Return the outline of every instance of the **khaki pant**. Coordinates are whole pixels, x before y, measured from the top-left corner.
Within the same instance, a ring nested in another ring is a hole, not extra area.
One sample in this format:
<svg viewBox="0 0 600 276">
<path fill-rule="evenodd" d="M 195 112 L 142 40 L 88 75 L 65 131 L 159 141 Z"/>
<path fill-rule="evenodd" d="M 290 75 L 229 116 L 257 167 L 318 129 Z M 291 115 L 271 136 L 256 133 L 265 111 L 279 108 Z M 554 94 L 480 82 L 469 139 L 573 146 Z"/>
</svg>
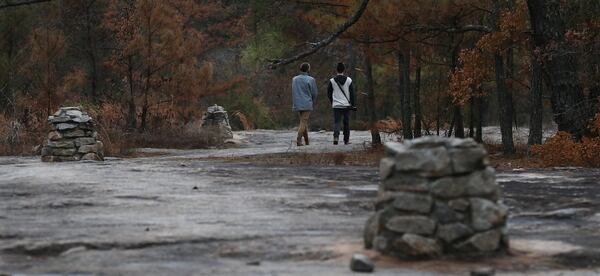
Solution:
<svg viewBox="0 0 600 276">
<path fill-rule="evenodd" d="M 298 144 L 300 144 L 303 136 L 305 140 L 305 144 L 309 145 L 308 136 L 308 123 L 311 111 L 300 111 L 298 112 L 300 121 L 299 124 L 297 140 Z"/>
</svg>

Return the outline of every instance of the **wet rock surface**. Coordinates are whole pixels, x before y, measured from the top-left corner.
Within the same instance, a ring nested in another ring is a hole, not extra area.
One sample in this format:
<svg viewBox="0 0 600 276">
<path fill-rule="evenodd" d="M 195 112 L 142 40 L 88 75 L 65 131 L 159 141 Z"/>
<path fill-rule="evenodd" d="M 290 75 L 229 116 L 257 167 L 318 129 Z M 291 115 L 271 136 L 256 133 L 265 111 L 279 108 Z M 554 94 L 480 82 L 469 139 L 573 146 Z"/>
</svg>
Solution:
<svg viewBox="0 0 600 276">
<path fill-rule="evenodd" d="M 257 131 L 244 133 L 254 144 L 240 149 L 173 151 L 170 156 L 129 159 L 108 159 L 101 163 L 41 163 L 38 158 L 0 157 L 0 273 L 50 274 L 221 275 L 349 275 L 348 261 L 354 250 L 347 254 L 331 248 L 339 244 L 362 244 L 362 230 L 373 209 L 372 202 L 376 195 L 379 178 L 377 168 L 268 165 L 211 161 L 197 157 L 252 154 L 259 152 L 287 151 L 295 135 L 292 131 Z M 515 245 L 524 240 L 537 240 L 540 246 L 523 246 L 547 251 L 550 245 L 560 242 L 566 248 L 559 248 L 551 266 L 529 258 L 519 266 L 495 269 L 523 275 L 559 275 L 551 272 L 562 269 L 573 275 L 579 268 L 589 275 L 600 272 L 596 249 L 600 247 L 600 235 L 597 230 L 600 219 L 600 170 L 578 169 L 549 170 L 499 172 L 497 178 L 503 190 L 505 202 L 511 213 L 508 231 Z M 373 258 L 377 265 L 376 275 L 468 275 L 472 267 L 413 265 L 381 265 Z M 541 214 L 568 208 L 584 208 L 590 211 L 569 217 L 557 218 Z M 314 151 L 332 150 L 321 145 L 329 140 L 332 133 L 312 134 L 315 147 L 301 150 Z M 335 148 L 340 151 L 360 148 L 361 141 L 371 135 L 367 132 L 358 132 L 353 138 L 353 146 Z M 464 209 L 465 201 L 448 205 Z M 247 265 L 259 259 L 261 265 Z"/>
</svg>

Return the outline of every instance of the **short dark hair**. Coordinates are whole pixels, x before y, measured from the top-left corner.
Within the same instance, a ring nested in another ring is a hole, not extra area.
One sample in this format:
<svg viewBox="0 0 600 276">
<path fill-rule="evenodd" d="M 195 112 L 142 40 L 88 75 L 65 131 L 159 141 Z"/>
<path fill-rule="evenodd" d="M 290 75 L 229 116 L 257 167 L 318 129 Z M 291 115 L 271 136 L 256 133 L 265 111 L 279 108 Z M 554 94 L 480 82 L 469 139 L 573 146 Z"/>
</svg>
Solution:
<svg viewBox="0 0 600 276">
<path fill-rule="evenodd" d="M 341 62 L 340 61 L 337 65 L 337 72 L 339 73 L 343 73 L 345 70 L 345 65 Z"/>
<path fill-rule="evenodd" d="M 305 62 L 301 64 L 300 69 L 301 72 L 308 72 L 310 69 L 310 64 L 306 62 Z"/>
</svg>

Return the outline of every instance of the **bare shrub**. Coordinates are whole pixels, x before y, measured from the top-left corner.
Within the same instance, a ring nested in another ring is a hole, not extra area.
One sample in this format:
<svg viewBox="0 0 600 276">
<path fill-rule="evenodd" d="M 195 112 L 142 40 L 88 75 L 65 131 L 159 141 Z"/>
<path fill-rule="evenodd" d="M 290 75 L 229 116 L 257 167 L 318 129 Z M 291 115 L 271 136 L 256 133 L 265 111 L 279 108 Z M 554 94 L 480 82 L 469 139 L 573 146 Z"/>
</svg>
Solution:
<svg viewBox="0 0 600 276">
<path fill-rule="evenodd" d="M 335 165 L 340 165 L 344 164 L 344 162 L 346 158 L 346 154 L 344 153 L 334 153 L 331 157 L 332 160 Z"/>
<path fill-rule="evenodd" d="M 237 117 L 240 121 L 245 131 L 246 130 L 251 130 L 255 129 L 255 127 L 254 123 L 250 118 L 240 111 L 235 111 L 232 115 L 233 117 Z"/>
<path fill-rule="evenodd" d="M 381 120 L 378 121 L 375 126 L 377 130 L 384 133 L 391 134 L 398 134 L 401 132 L 402 128 L 402 123 L 399 121 L 388 117 L 387 119 Z"/>
<path fill-rule="evenodd" d="M 40 126 L 34 119 L 29 126 L 29 127 L 22 124 L 17 120 L 9 117 L 3 114 L 0 114 L 0 155 L 15 155 L 13 154 L 29 155 L 33 154 L 32 149 L 36 146 L 41 144 L 45 135 L 45 128 Z"/>
</svg>

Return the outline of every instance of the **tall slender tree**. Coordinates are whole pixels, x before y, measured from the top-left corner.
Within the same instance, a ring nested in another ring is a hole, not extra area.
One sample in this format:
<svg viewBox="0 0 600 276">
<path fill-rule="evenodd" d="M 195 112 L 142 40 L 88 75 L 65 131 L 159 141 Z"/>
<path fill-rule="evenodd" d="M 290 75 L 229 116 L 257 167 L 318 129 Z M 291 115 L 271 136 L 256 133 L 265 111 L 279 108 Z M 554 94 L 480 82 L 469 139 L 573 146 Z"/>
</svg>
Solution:
<svg viewBox="0 0 600 276">
<path fill-rule="evenodd" d="M 588 133 L 588 124 L 594 113 L 589 101 L 584 95 L 582 85 L 579 78 L 579 70 L 577 59 L 577 52 L 566 41 L 565 36 L 566 30 L 564 20 L 560 11 L 561 0 L 527 0 L 533 38 L 533 43 L 541 52 L 542 69 L 546 85 L 550 91 L 553 115 L 559 131 L 566 131 L 580 138 Z"/>
</svg>

